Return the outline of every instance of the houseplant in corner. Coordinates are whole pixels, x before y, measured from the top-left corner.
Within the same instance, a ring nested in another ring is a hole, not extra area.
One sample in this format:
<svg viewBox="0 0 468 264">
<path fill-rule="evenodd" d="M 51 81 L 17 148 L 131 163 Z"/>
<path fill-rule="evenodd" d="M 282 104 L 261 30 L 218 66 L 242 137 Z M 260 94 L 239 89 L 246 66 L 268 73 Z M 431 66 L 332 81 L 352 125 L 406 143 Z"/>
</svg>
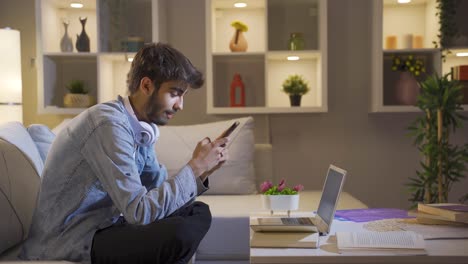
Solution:
<svg viewBox="0 0 468 264">
<path fill-rule="evenodd" d="M 292 188 L 286 186 L 285 179 L 282 179 L 278 185 L 273 185 L 272 181 L 267 181 L 263 182 L 260 186 L 260 190 L 262 194 L 262 200 L 263 208 L 269 210 L 273 215 L 273 212 L 278 210 L 283 211 L 287 211 L 289 217 L 289 215 L 291 210 L 297 210 L 299 206 L 299 192 L 304 189 L 303 185 L 297 185 Z"/>
<path fill-rule="evenodd" d="M 463 99 L 462 87 L 457 80 L 449 79 L 450 74 L 441 77 L 434 75 L 430 76 L 421 83 L 421 91 L 417 101 L 417 106 L 423 111 L 424 115 L 417 118 L 409 128 L 410 135 L 414 137 L 414 143 L 420 151 L 424 159 L 421 163 L 421 169 L 416 172 L 416 176 L 410 179 L 409 188 L 410 186 L 411 196 L 410 200 L 414 207 L 418 202 L 431 203 L 443 203 L 448 202 L 448 195 L 452 186 L 464 178 L 467 170 L 466 165 L 468 161 L 468 144 L 460 145 L 455 145 L 450 142 L 450 135 L 454 133 L 456 129 L 461 127 L 463 120 L 467 119 L 457 111 L 462 110 L 461 104 Z M 460 203 L 468 200 L 468 194 L 460 199 Z"/>
<path fill-rule="evenodd" d="M 65 107 L 74 108 L 82 108 L 91 106 L 93 103 L 93 99 L 89 94 L 88 96 L 88 91 L 84 86 L 84 82 L 81 80 L 73 80 L 68 83 L 67 88 L 69 92 L 64 97 L 64 105 Z"/>
<path fill-rule="evenodd" d="M 283 82 L 282 87 L 282 91 L 289 95 L 290 101 L 291 106 L 300 106 L 302 96 L 308 92 L 310 90 L 308 84 L 301 75 L 294 74 L 296 75 L 291 75 Z"/>
</svg>

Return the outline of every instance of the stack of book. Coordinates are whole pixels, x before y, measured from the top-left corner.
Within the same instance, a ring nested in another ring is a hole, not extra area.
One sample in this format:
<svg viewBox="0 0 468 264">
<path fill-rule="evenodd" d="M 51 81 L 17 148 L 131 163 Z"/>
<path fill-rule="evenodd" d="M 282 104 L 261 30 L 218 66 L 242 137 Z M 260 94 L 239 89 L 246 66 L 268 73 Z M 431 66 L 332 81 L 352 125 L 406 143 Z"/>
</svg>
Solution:
<svg viewBox="0 0 468 264">
<path fill-rule="evenodd" d="M 288 232 L 253 232 L 251 236 L 250 247 L 267 248 L 317 248 L 318 240 L 319 238 L 318 233 L 289 232 Z"/>
<path fill-rule="evenodd" d="M 422 224 L 428 224 L 451 225 L 459 225 L 464 226 L 465 224 L 468 228 L 468 205 L 462 204 L 441 203 L 437 204 L 424 204 L 420 203 L 422 204 L 418 204 L 417 212 L 412 212 L 408 214 L 416 216 L 418 222 Z"/>
<path fill-rule="evenodd" d="M 464 95 L 463 104 L 467 104 L 468 102 L 468 65 L 458 65 L 453 67 L 452 68 L 452 77 L 454 80 L 458 80 L 459 82 L 463 87 L 462 91 Z"/>
<path fill-rule="evenodd" d="M 453 75 L 453 79 L 458 80 L 464 81 L 468 81 L 468 65 L 457 65 L 459 66 L 454 66 L 452 70 Z"/>
</svg>

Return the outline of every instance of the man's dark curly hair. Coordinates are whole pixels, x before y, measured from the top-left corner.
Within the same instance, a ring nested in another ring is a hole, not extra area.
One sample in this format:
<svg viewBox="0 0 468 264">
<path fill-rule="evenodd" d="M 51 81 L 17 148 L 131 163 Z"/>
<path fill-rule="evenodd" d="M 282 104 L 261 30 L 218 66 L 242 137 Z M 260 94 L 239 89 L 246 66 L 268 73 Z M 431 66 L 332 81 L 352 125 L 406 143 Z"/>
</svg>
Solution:
<svg viewBox="0 0 468 264">
<path fill-rule="evenodd" d="M 135 93 L 138 89 L 141 79 L 147 77 L 151 79 L 158 90 L 162 83 L 169 81 L 178 81 L 195 89 L 200 88 L 204 83 L 203 74 L 194 67 L 188 58 L 187 58 L 179 51 L 167 44 L 161 43 L 152 43 L 146 45 L 140 49 L 134 58 L 128 76 L 128 90 L 130 94 Z"/>
</svg>

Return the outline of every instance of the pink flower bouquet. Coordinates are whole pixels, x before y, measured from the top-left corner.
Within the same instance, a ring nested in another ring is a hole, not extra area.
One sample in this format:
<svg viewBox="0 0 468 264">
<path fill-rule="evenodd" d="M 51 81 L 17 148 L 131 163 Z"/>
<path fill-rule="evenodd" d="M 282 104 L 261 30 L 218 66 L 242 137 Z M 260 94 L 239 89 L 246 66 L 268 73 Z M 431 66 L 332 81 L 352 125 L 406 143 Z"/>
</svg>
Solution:
<svg viewBox="0 0 468 264">
<path fill-rule="evenodd" d="M 297 194 L 304 189 L 304 186 L 300 184 L 297 185 L 292 188 L 286 186 L 285 179 L 282 179 L 279 183 L 278 185 L 273 185 L 272 181 L 267 181 L 263 182 L 260 186 L 260 190 L 262 194 L 267 195 L 295 195 Z"/>
</svg>

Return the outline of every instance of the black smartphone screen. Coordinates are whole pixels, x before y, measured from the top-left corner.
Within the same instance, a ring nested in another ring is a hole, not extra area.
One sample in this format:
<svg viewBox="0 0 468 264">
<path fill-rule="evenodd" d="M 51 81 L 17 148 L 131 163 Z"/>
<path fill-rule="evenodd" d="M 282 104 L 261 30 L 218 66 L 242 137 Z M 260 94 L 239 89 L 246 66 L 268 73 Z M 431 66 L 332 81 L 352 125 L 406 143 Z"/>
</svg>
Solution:
<svg viewBox="0 0 468 264">
<path fill-rule="evenodd" d="M 221 134 L 219 138 L 221 138 L 228 137 L 237 127 L 240 124 L 239 121 L 237 121 L 235 122 L 226 130 Z"/>
<path fill-rule="evenodd" d="M 237 127 L 240 123 L 241 122 L 237 121 L 235 122 L 226 130 L 218 137 L 221 138 L 228 137 Z M 221 147 L 225 147 L 226 145 L 227 144 L 222 144 Z"/>
</svg>

